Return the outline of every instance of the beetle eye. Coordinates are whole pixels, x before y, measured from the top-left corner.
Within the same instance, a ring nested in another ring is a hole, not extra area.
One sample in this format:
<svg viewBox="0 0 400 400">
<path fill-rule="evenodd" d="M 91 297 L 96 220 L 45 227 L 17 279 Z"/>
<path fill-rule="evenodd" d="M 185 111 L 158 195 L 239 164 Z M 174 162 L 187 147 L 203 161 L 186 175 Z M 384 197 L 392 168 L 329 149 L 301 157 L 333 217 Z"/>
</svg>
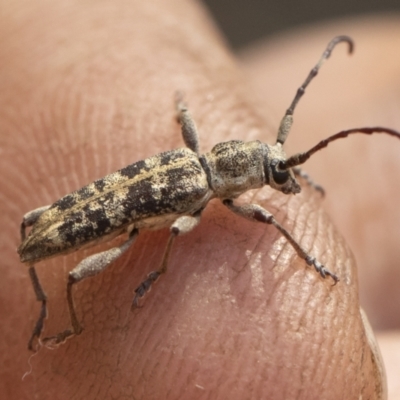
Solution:
<svg viewBox="0 0 400 400">
<path fill-rule="evenodd" d="M 271 164 L 272 174 L 273 179 L 277 184 L 281 185 L 285 183 L 286 183 L 290 176 L 288 171 L 286 170 L 278 170 L 279 164 L 279 160 L 272 160 L 270 166 Z"/>
</svg>

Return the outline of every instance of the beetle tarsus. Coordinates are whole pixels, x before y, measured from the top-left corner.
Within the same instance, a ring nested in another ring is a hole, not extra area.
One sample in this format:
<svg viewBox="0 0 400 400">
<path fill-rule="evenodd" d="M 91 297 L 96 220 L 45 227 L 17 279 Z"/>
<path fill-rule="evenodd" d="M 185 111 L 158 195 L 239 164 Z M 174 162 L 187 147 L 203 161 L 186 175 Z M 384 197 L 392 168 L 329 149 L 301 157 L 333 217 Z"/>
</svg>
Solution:
<svg viewBox="0 0 400 400">
<path fill-rule="evenodd" d="M 339 279 L 336 275 L 331 272 L 320 263 L 317 261 L 315 257 L 308 256 L 305 260 L 306 262 L 309 266 L 313 266 L 318 273 L 319 273 L 321 277 L 325 279 L 328 275 L 332 278 L 334 282 L 334 286 L 338 283 Z"/>
</svg>

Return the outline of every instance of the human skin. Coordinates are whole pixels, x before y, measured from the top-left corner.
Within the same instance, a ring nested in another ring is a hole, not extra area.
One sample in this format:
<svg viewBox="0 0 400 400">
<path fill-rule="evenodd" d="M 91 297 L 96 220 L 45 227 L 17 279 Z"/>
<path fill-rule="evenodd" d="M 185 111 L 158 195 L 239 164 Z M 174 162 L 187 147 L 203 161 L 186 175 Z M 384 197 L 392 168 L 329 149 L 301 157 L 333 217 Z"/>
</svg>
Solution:
<svg viewBox="0 0 400 400">
<path fill-rule="evenodd" d="M 160 262 L 169 231 L 143 232 L 131 250 L 99 276 L 79 283 L 74 291 L 78 316 L 85 331 L 52 351 L 42 347 L 32 359 L 25 347 L 39 311 L 25 266 L 20 264 L 15 250 L 22 215 L 121 167 L 160 152 L 183 145 L 173 108 L 174 91 L 183 90 L 200 131 L 201 152 L 207 151 L 218 142 L 233 139 L 275 141 L 277 121 L 260 105 L 245 77 L 202 8 L 187 1 L 119 2 L 69 2 L 67 6 L 48 1 L 14 2 L 3 6 L 5 19 L 0 25 L 2 71 L 0 83 L 1 184 L 3 197 L 1 282 L 3 334 L 2 392 L 9 399 L 120 399 L 207 398 L 220 399 L 273 398 L 379 398 L 380 382 L 359 311 L 357 273 L 352 253 L 325 213 L 318 193 L 305 186 L 301 195 L 285 196 L 267 188 L 245 195 L 242 200 L 256 202 L 271 211 L 299 241 L 342 279 L 336 287 L 306 266 L 274 228 L 240 219 L 214 200 L 203 213 L 201 226 L 177 240 L 171 255 L 170 268 L 144 300 L 143 307 L 131 314 L 130 307 L 136 285 Z M 83 257 L 113 244 L 41 262 L 36 268 L 49 299 L 49 317 L 44 328 L 47 336 L 69 327 L 65 291 L 67 274 Z"/>
<path fill-rule="evenodd" d="M 301 83 L 328 39 L 343 32 L 355 40 L 354 53 L 349 56 L 344 45 L 339 46 L 307 90 L 297 110 L 291 135 L 287 142 L 290 153 L 307 149 L 325 137 L 346 128 L 380 125 L 399 129 L 400 56 L 397 50 L 400 45 L 399 16 L 376 17 L 370 16 L 311 27 L 295 33 L 283 35 L 275 40 L 267 40 L 243 52 L 241 56 L 246 74 L 260 98 L 273 113 L 279 115 L 287 108 L 296 87 Z M 372 137 L 358 135 L 336 142 L 310 159 L 303 167 L 317 182 L 322 184 L 328 193 L 323 203 L 334 222 L 349 242 L 358 262 L 362 304 L 367 309 L 374 326 L 381 329 L 400 327 L 400 297 L 398 293 L 400 249 L 397 244 L 400 236 L 400 215 L 396 199 L 400 197 L 400 185 L 397 178 L 400 174 L 399 151 L 396 140 L 388 136 L 376 134 Z"/>
<path fill-rule="evenodd" d="M 323 46 L 324 41 L 338 34 L 349 34 L 355 41 L 355 51 L 350 58 L 345 48 L 337 48 L 314 82 L 309 87 L 297 110 L 291 137 L 287 140 L 291 152 L 309 148 L 323 138 L 344 128 L 379 125 L 400 129 L 399 109 L 400 105 L 400 57 L 398 51 L 400 44 L 399 15 L 361 17 L 353 19 L 321 24 L 264 41 L 242 52 L 241 56 L 242 66 L 259 98 L 272 113 L 278 115 L 287 107 L 296 86 L 303 80 L 315 57 Z M 400 213 L 397 200 L 400 196 L 400 172 L 399 151 L 396 140 L 378 135 L 371 137 L 361 136 L 337 142 L 307 162 L 304 168 L 318 183 L 322 183 L 327 193 L 323 205 L 338 228 L 348 241 L 357 261 L 361 304 L 374 327 L 379 329 L 378 342 L 382 350 L 388 377 L 389 399 L 400 398 L 398 375 L 400 360 L 399 310 L 400 254 L 399 242 Z M 283 82 L 279 79 L 282 75 L 286 77 Z"/>
</svg>

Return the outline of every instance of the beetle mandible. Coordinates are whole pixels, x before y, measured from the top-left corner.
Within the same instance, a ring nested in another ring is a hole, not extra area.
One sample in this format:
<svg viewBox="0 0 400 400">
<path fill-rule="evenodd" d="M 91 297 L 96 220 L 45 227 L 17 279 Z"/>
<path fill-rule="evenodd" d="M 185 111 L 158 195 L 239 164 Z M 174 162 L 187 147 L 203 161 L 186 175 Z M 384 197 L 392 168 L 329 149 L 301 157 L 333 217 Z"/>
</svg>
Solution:
<svg viewBox="0 0 400 400">
<path fill-rule="evenodd" d="M 292 125 L 294 111 L 305 90 L 333 49 L 340 42 L 347 43 L 350 54 L 353 49 L 353 40 L 347 36 L 337 36 L 328 45 L 321 58 L 297 92 L 280 125 L 275 145 L 270 145 L 257 141 L 246 142 L 235 140 L 217 144 L 208 154 L 200 155 L 197 130 L 181 95 L 177 96 L 176 105 L 183 138 L 187 147 L 168 151 L 130 165 L 63 197 L 51 205 L 32 210 L 25 215 L 21 224 L 21 243 L 18 249 L 21 261 L 29 266 L 29 273 L 37 300 L 42 303 L 40 313 L 28 344 L 31 351 L 36 338 L 40 342 L 44 321 L 47 316 L 47 298 L 36 273 L 34 263 L 48 258 L 68 253 L 109 240 L 121 234 L 127 234 L 127 239 L 122 245 L 90 256 L 81 261 L 69 274 L 67 286 L 67 298 L 72 328 L 41 340 L 45 343 L 60 344 L 73 335 L 79 335 L 83 329 L 76 315 L 72 293 L 73 285 L 85 278 L 98 274 L 119 257 L 132 245 L 141 230 L 169 227 L 170 233 L 160 268 L 150 273 L 135 290 L 133 307 L 137 307 L 140 299 L 148 292 L 154 282 L 166 271 L 171 247 L 177 236 L 187 233 L 198 225 L 202 211 L 211 199 L 218 198 L 230 210 L 242 217 L 275 226 L 293 247 L 299 257 L 316 270 L 323 278 L 331 277 L 336 285 L 339 278 L 309 254 L 283 226 L 267 210 L 256 204 L 237 205 L 233 200 L 246 191 L 267 185 L 285 194 L 297 194 L 302 190 L 295 177 L 300 176 L 317 189 L 321 190 L 306 174 L 296 167 L 306 161 L 311 155 L 325 147 L 331 142 L 354 133 L 384 133 L 400 138 L 400 133 L 388 128 L 376 127 L 344 130 L 322 141 L 308 151 L 287 158 L 283 146 Z M 27 237 L 26 227 L 32 227 Z"/>
</svg>

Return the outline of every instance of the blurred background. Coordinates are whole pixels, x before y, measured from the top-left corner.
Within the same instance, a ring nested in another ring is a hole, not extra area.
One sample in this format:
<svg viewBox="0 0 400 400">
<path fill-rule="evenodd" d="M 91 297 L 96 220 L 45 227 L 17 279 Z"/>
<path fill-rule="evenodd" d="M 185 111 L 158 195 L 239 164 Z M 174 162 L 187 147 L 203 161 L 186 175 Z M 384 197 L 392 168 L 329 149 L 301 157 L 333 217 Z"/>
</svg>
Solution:
<svg viewBox="0 0 400 400">
<path fill-rule="evenodd" d="M 321 0 L 209 0 L 203 0 L 214 17 L 225 36 L 233 48 L 239 49 L 262 37 L 315 22 L 340 18 L 358 16 L 365 14 L 400 12 L 400 0 L 337 0 L 333 1 Z"/>
</svg>

